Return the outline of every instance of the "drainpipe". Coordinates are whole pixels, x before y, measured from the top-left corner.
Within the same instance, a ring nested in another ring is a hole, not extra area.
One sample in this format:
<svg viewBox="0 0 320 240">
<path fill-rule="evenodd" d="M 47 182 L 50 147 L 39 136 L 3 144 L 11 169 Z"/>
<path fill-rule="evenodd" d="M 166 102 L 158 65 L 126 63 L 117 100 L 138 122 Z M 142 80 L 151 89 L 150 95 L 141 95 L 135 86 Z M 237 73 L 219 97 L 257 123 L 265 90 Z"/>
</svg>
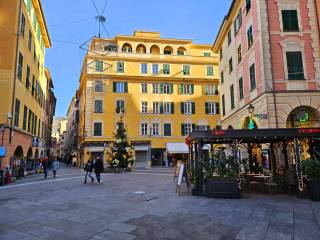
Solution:
<svg viewBox="0 0 320 240">
<path fill-rule="evenodd" d="M 20 33 L 21 15 L 22 13 L 21 8 L 22 4 L 22 0 L 20 0 L 19 2 L 18 19 L 17 30 L 16 49 L 16 54 L 14 72 L 13 91 L 12 98 L 12 102 L 11 111 L 12 117 L 14 114 L 13 115 L 14 110 L 15 95 L 16 89 L 17 71 L 17 65 L 18 59 L 19 45 Z M 11 144 L 12 140 L 12 131 L 13 127 L 14 119 L 12 118 L 10 125 L 10 131 L 9 140 L 9 144 Z"/>
<path fill-rule="evenodd" d="M 276 99 L 275 84 L 275 80 L 273 67 L 272 62 L 273 56 L 271 46 L 271 39 L 270 28 L 269 15 L 269 11 L 268 0 L 265 0 L 267 14 L 268 22 L 267 20 L 268 26 L 268 32 L 269 38 L 270 48 L 271 64 L 270 64 L 272 76 L 272 91 L 274 103 L 275 116 L 276 124 L 276 128 L 278 128 L 278 117 L 277 104 Z M 314 0 L 316 1 L 318 0 Z"/>
</svg>

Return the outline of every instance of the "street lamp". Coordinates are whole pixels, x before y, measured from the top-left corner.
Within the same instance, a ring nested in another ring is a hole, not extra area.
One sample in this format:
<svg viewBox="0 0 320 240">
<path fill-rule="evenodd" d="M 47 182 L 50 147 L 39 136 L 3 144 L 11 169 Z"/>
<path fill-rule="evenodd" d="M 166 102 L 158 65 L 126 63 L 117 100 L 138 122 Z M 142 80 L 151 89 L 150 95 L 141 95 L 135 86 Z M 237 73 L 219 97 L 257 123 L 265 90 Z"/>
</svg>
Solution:
<svg viewBox="0 0 320 240">
<path fill-rule="evenodd" d="M 248 108 L 249 115 L 250 113 L 252 115 L 255 110 L 255 108 L 251 103 Z"/>
<path fill-rule="evenodd" d="M 255 128 L 255 124 L 253 118 L 253 114 L 255 110 L 255 108 L 251 103 L 248 108 L 249 115 L 250 113 L 249 120 L 248 129 L 253 129 Z"/>
<path fill-rule="evenodd" d="M 11 144 L 12 136 L 12 120 L 13 118 L 12 113 L 8 113 L 7 117 L 9 129 L 10 129 L 9 142 L 9 144 Z"/>
</svg>

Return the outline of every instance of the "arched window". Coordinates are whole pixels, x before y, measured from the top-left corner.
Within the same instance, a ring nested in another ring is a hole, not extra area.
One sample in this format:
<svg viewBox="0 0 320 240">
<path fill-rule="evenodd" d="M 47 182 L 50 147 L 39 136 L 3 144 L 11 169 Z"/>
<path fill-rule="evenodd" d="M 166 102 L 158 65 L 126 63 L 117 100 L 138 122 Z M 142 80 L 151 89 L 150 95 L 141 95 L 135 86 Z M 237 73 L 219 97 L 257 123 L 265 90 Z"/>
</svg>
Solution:
<svg viewBox="0 0 320 240">
<path fill-rule="evenodd" d="M 172 55 L 173 53 L 173 48 L 170 46 L 166 46 L 164 49 L 164 54 L 167 55 Z"/>
<path fill-rule="evenodd" d="M 146 53 L 146 48 L 143 44 L 139 44 L 136 49 L 136 52 L 139 53 Z"/>
<path fill-rule="evenodd" d="M 183 47 L 179 47 L 177 51 L 177 55 L 186 55 L 186 49 Z"/>
<path fill-rule="evenodd" d="M 132 47 L 129 43 L 125 43 L 122 47 L 122 52 L 126 52 L 131 53 L 132 51 Z"/>
<path fill-rule="evenodd" d="M 160 54 L 160 48 L 156 45 L 152 45 L 150 49 L 150 53 L 153 54 Z"/>
</svg>

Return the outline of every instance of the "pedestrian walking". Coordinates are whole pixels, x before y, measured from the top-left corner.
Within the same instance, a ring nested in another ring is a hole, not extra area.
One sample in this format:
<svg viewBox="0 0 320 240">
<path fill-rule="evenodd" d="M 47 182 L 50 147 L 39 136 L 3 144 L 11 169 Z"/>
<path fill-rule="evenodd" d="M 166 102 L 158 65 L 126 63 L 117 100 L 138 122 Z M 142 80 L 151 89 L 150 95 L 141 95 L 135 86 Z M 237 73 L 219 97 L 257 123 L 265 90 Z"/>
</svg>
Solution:
<svg viewBox="0 0 320 240">
<path fill-rule="evenodd" d="M 60 167 L 60 165 L 59 161 L 55 158 L 52 164 L 53 177 L 56 178 L 56 175 L 57 171 Z"/>
<path fill-rule="evenodd" d="M 101 182 L 101 171 L 102 173 L 104 169 L 102 159 L 98 156 L 96 159 L 95 163 L 94 164 L 94 168 L 98 184 L 102 183 Z"/>
<path fill-rule="evenodd" d="M 48 158 L 45 158 L 43 164 L 42 164 L 44 176 L 45 180 L 47 177 L 48 172 L 49 164 Z"/>
<path fill-rule="evenodd" d="M 84 167 L 84 168 L 85 173 L 86 171 L 84 184 L 87 183 L 87 177 L 89 176 L 91 179 L 92 184 L 94 181 L 94 177 L 92 175 L 93 167 L 93 163 L 91 159 L 89 159 L 87 163 L 86 163 Z"/>
</svg>

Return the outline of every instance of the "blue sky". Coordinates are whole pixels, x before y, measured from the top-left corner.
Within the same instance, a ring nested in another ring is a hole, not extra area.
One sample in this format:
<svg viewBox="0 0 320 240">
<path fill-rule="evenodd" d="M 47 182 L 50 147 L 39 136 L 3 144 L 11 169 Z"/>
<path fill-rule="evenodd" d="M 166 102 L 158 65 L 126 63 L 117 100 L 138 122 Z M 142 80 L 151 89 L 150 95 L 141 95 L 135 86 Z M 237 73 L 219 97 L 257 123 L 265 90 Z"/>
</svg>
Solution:
<svg viewBox="0 0 320 240">
<path fill-rule="evenodd" d="M 107 30 L 111 36 L 119 34 L 131 35 L 134 30 L 142 30 L 159 31 L 163 37 L 190 39 L 197 43 L 213 43 L 214 39 L 222 21 L 228 10 L 232 0 L 108 0 L 105 12 Z M 68 105 L 78 86 L 83 57 L 85 52 L 78 47 L 93 36 L 98 34 L 98 24 L 94 18 L 97 14 L 93 4 L 91 0 L 42 0 L 50 35 L 52 42 L 52 49 L 47 49 L 46 56 L 46 65 L 51 71 L 55 87 L 54 91 L 57 98 L 56 116 L 62 116 L 66 115 Z M 106 0 L 94 0 L 99 11 L 102 12 Z M 102 30 L 102 36 L 107 37 L 106 33 Z"/>
</svg>

